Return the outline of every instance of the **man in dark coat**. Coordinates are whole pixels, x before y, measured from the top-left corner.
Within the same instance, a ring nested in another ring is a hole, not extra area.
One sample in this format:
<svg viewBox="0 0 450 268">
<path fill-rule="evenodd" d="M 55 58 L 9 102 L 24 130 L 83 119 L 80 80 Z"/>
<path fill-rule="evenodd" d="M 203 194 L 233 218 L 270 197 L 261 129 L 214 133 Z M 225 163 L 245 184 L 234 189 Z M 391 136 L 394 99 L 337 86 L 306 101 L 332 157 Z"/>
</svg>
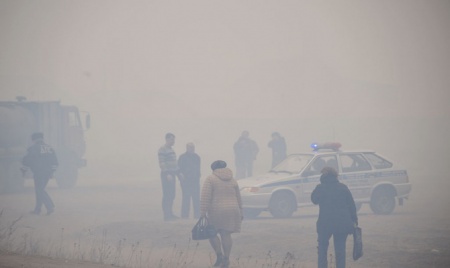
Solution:
<svg viewBox="0 0 450 268">
<path fill-rule="evenodd" d="M 243 131 L 240 137 L 235 143 L 233 147 L 235 155 L 236 173 L 236 179 L 239 179 L 252 176 L 253 167 L 253 163 L 259 151 L 258 146 L 254 140 L 250 139 L 248 131 Z"/>
<path fill-rule="evenodd" d="M 272 139 L 268 142 L 268 147 L 272 149 L 272 168 L 279 164 L 282 161 L 286 158 L 286 143 L 284 137 L 281 136 L 279 132 L 276 132 L 272 133 Z"/>
<path fill-rule="evenodd" d="M 345 268 L 346 244 L 347 235 L 352 233 L 358 222 L 355 203 L 351 193 L 346 185 L 337 181 L 338 173 L 333 167 L 323 167 L 320 182 L 311 194 L 311 201 L 315 204 L 319 204 L 319 217 L 316 224 L 318 236 L 318 268 L 328 268 L 327 257 L 327 252 L 329 243 L 329 239 L 333 236 L 334 241 L 336 264 L 336 268 Z"/>
<path fill-rule="evenodd" d="M 200 214 L 200 176 L 201 178 L 200 169 L 200 164 L 201 160 L 198 154 L 195 153 L 195 145 L 192 143 L 188 143 L 186 146 L 186 152 L 180 156 L 178 160 L 178 164 L 180 171 L 180 173 L 184 175 L 180 181 L 182 191 L 182 195 L 181 218 L 189 218 L 190 206 L 191 199 L 192 199 L 193 209 L 194 218 L 199 218 Z"/>
<path fill-rule="evenodd" d="M 43 133 L 33 133 L 31 138 L 34 144 L 27 149 L 27 155 L 23 158 L 22 163 L 25 166 L 31 169 L 33 175 L 35 187 L 36 201 L 35 209 L 31 213 L 39 215 L 43 204 L 46 208 L 48 216 L 54 212 L 54 203 L 46 191 L 45 188 L 49 180 L 52 176 L 58 165 L 58 161 L 55 153 L 52 147 L 45 143 L 43 139 Z"/>
</svg>

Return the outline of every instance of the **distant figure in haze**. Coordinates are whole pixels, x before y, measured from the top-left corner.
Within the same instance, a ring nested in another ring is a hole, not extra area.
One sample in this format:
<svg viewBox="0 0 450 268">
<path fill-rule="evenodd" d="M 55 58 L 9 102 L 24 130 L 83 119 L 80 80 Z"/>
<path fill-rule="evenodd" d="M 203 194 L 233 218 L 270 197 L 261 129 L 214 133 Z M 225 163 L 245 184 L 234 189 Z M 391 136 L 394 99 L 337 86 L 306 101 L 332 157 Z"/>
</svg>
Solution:
<svg viewBox="0 0 450 268">
<path fill-rule="evenodd" d="M 322 174 L 320 178 L 320 184 L 316 186 L 311 195 L 311 201 L 315 204 L 319 204 L 319 217 L 317 221 L 318 245 L 318 268 L 328 268 L 327 257 L 327 252 L 329 244 L 329 240 L 333 235 L 334 243 L 336 264 L 336 268 L 345 268 L 346 262 L 346 241 L 348 234 L 353 233 L 354 229 L 358 222 L 355 204 L 354 200 L 350 191 L 346 185 L 337 181 L 338 173 L 334 168 L 326 166 L 321 170 Z"/>
<path fill-rule="evenodd" d="M 175 198 L 176 190 L 176 179 L 177 175 L 181 182 L 182 178 L 183 179 L 178 167 L 177 161 L 177 157 L 175 152 L 172 148 L 175 142 L 175 135 L 171 133 L 167 133 L 165 136 L 165 144 L 159 149 L 158 154 L 159 164 L 161 171 L 161 179 L 163 195 L 162 198 L 162 207 L 165 221 L 170 221 L 179 218 L 173 214 L 173 202 Z"/>
<path fill-rule="evenodd" d="M 247 177 L 252 176 L 253 167 L 253 163 L 259 151 L 258 144 L 257 146 L 256 142 L 249 138 L 249 131 L 243 131 L 241 135 L 234 145 L 235 160 L 236 168 L 236 178 L 239 179 Z"/>
<path fill-rule="evenodd" d="M 198 154 L 195 153 L 195 145 L 192 143 L 187 143 L 186 148 L 186 152 L 179 157 L 178 161 L 178 165 L 180 169 L 180 173 L 184 176 L 180 181 L 182 192 L 182 197 L 181 218 L 189 218 L 190 206 L 191 198 L 192 200 L 193 208 L 193 212 L 194 218 L 199 218 L 200 214 L 200 178 L 201 176 L 200 171 L 201 159 Z"/>
<path fill-rule="evenodd" d="M 272 135 L 272 139 L 268 142 L 268 147 L 272 149 L 272 168 L 279 164 L 282 161 L 286 158 L 286 143 L 284 137 L 283 137 L 277 132 L 273 132 Z"/>
<path fill-rule="evenodd" d="M 217 257 L 214 267 L 228 267 L 232 243 L 231 233 L 236 233 L 240 232 L 242 219 L 243 219 L 241 197 L 237 181 L 233 177 L 232 171 L 228 168 L 226 162 L 218 160 L 211 164 L 211 169 L 213 170 L 213 174 L 207 177 L 203 185 L 201 196 L 201 216 L 208 218 L 209 223 L 215 227 L 220 237 L 217 235 L 209 240 L 212 247 L 216 253 Z"/>
<path fill-rule="evenodd" d="M 36 204 L 34 210 L 30 212 L 33 214 L 39 215 L 41 212 L 42 205 L 46 206 L 47 216 L 54 212 L 54 203 L 46 191 L 45 188 L 49 180 L 52 176 L 58 165 L 58 159 L 52 147 L 44 142 L 44 136 L 42 132 L 32 133 L 31 138 L 34 144 L 28 148 L 27 153 L 21 163 L 26 167 L 30 168 L 33 174 L 35 188 Z M 23 172 L 27 171 L 23 168 Z"/>
</svg>

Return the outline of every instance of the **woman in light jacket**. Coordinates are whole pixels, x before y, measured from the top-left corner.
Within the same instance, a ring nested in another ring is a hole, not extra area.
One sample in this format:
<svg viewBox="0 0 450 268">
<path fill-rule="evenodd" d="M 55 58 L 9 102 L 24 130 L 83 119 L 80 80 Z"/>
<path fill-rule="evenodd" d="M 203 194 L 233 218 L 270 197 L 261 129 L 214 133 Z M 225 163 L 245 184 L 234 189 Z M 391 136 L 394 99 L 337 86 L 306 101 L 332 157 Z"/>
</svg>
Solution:
<svg viewBox="0 0 450 268">
<path fill-rule="evenodd" d="M 346 259 L 346 241 L 348 234 L 351 234 L 358 222 L 355 204 L 354 200 L 350 191 L 346 185 L 337 181 L 338 173 L 333 167 L 324 167 L 321 172 L 320 183 L 314 190 L 311 195 L 311 201 L 315 204 L 319 204 L 319 217 L 317 221 L 318 245 L 318 268 L 328 268 L 327 257 L 327 252 L 330 239 L 333 235 L 336 261 L 336 268 L 345 268 Z"/>
<path fill-rule="evenodd" d="M 228 267 L 232 243 L 231 233 L 236 233 L 240 232 L 242 219 L 242 203 L 239 189 L 237 181 L 233 178 L 233 174 L 231 170 L 226 167 L 226 162 L 219 160 L 212 163 L 211 167 L 213 174 L 207 177 L 202 187 L 201 200 L 201 215 L 208 218 L 209 223 L 213 225 L 219 234 L 209 240 L 217 256 L 214 267 Z"/>
</svg>

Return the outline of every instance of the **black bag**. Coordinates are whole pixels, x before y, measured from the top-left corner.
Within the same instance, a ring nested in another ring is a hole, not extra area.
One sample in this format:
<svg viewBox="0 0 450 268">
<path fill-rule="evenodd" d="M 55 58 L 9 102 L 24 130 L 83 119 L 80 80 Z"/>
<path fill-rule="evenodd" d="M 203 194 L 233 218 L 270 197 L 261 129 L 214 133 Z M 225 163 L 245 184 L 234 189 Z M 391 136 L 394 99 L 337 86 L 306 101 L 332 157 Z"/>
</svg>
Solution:
<svg viewBox="0 0 450 268">
<path fill-rule="evenodd" d="M 193 228 L 192 231 L 192 239 L 195 240 L 203 240 L 211 238 L 217 235 L 217 231 L 215 230 L 214 226 L 209 224 L 207 218 L 205 217 L 201 217 Z"/>
<path fill-rule="evenodd" d="M 354 241 L 353 252 L 353 260 L 357 260 L 361 257 L 363 256 L 363 252 L 362 235 L 362 229 L 359 227 L 355 227 L 353 234 Z"/>
</svg>

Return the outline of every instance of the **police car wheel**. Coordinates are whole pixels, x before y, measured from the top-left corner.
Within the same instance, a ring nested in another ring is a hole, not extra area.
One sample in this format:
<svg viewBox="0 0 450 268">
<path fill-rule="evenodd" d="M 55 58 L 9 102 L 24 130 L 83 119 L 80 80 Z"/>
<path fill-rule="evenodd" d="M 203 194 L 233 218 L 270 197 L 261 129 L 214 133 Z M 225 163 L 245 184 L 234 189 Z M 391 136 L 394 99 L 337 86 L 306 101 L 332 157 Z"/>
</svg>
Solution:
<svg viewBox="0 0 450 268">
<path fill-rule="evenodd" d="M 269 207 L 269 211 L 272 215 L 273 217 L 278 218 L 286 218 L 291 217 L 294 212 L 296 209 L 296 203 L 295 198 L 291 193 L 283 192 L 278 192 L 273 195 L 270 202 Z"/>
<path fill-rule="evenodd" d="M 382 190 L 384 191 L 379 190 L 381 191 L 376 191 L 372 196 L 370 204 L 370 206 L 372 210 L 375 214 L 382 214 L 384 215 L 391 214 L 394 210 L 396 204 L 394 192 L 393 194 L 391 191 Z"/>
</svg>

